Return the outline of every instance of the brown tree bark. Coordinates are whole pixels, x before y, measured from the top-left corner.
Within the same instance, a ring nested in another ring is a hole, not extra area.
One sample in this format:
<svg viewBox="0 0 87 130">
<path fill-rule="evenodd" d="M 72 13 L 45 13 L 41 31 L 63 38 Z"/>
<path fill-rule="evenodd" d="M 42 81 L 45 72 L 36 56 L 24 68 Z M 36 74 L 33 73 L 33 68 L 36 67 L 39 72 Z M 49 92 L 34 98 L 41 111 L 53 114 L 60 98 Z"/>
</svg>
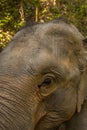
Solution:
<svg viewBox="0 0 87 130">
<path fill-rule="evenodd" d="M 39 20 L 39 8 L 40 7 L 36 6 L 36 11 L 35 22 L 38 22 Z"/>
<path fill-rule="evenodd" d="M 25 21 L 24 13 L 23 4 L 23 0 L 20 1 L 20 6 L 19 10 L 21 21 Z"/>
</svg>

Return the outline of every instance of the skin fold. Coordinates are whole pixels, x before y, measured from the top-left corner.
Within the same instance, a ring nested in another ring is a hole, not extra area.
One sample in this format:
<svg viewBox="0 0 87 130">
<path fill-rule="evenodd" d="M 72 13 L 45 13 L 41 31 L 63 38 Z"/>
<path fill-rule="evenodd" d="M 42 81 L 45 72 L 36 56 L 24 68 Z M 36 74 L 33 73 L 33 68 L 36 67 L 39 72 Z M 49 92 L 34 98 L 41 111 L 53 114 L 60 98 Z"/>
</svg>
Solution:
<svg viewBox="0 0 87 130">
<path fill-rule="evenodd" d="M 87 53 L 83 43 L 84 38 L 81 34 L 72 24 L 60 19 L 59 20 L 55 20 L 51 22 L 42 24 L 38 24 L 30 27 L 26 27 L 21 30 L 15 35 L 11 41 L 7 46 L 0 54 L 0 130 L 80 130 L 80 129 L 79 122 L 76 129 L 72 128 L 72 120 L 76 120 L 81 123 L 81 118 L 85 118 L 83 121 L 82 126 L 83 130 L 87 130 L 87 125 L 84 127 L 85 120 L 87 120 L 87 115 L 84 113 L 87 113 L 85 109 L 87 109 L 87 105 L 85 105 L 86 99 L 86 92 L 87 88 L 86 82 L 87 78 L 86 74 L 87 58 Z"/>
</svg>

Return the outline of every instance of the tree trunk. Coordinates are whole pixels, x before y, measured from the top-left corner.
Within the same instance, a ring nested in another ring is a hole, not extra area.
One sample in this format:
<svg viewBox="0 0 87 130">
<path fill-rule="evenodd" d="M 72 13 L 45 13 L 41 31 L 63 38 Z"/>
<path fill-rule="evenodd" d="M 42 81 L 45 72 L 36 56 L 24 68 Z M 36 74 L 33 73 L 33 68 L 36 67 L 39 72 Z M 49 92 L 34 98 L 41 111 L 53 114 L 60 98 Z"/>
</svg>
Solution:
<svg viewBox="0 0 87 130">
<path fill-rule="evenodd" d="M 40 7 L 36 6 L 36 12 L 35 21 L 38 22 L 39 20 L 39 8 Z"/>
<path fill-rule="evenodd" d="M 25 21 L 24 13 L 23 4 L 23 0 L 20 1 L 20 6 L 19 10 L 21 21 Z"/>
</svg>

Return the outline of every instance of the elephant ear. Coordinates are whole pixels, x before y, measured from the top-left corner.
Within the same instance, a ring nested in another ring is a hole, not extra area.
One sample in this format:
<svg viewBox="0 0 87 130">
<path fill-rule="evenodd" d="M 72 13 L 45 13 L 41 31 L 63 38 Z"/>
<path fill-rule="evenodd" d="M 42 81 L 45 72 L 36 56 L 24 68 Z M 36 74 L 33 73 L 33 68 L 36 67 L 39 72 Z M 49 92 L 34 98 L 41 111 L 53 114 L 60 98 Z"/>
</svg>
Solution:
<svg viewBox="0 0 87 130">
<path fill-rule="evenodd" d="M 81 76 L 81 78 L 78 90 L 78 97 L 77 101 L 78 99 L 77 104 L 77 111 L 80 112 L 81 111 L 81 107 L 84 102 L 84 100 L 87 100 L 87 39 L 84 39 L 83 42 L 84 47 L 86 51 L 85 52 L 86 55 L 85 56 L 86 58 L 85 65 L 84 69 L 85 68 Z M 83 58 L 84 60 L 84 57 Z"/>
<path fill-rule="evenodd" d="M 77 111 L 80 112 L 81 111 L 81 107 L 84 102 L 84 100 L 87 100 L 87 70 L 82 74 L 79 87 L 78 92 L 78 96 L 77 107 Z"/>
</svg>

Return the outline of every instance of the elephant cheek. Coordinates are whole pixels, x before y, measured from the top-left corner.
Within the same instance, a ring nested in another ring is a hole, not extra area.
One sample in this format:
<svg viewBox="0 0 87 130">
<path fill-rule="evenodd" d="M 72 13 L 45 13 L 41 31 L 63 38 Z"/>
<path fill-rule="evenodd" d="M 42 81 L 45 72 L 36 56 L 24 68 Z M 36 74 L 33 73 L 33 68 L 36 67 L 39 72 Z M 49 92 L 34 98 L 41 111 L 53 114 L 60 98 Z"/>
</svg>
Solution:
<svg viewBox="0 0 87 130">
<path fill-rule="evenodd" d="M 65 121 L 69 120 L 73 115 L 75 113 L 76 109 L 77 95 L 75 89 L 70 87 L 71 88 L 65 89 L 67 88 L 63 89 L 60 89 L 60 91 L 57 91 L 48 98 L 47 105 L 46 105 L 48 112 L 46 116 L 45 117 L 43 122 L 47 124 L 50 124 L 49 127 L 53 127 L 54 126 L 59 125 Z"/>
<path fill-rule="evenodd" d="M 73 93 L 74 97 L 70 96 L 69 97 L 65 96 L 67 97 L 63 100 L 62 104 L 60 104 L 58 108 L 59 114 L 61 119 L 63 119 L 63 121 L 66 121 L 70 119 L 74 114 L 76 110 L 77 97 L 75 93 L 74 94 Z M 71 95 L 72 95 L 72 94 L 71 93 Z"/>
</svg>

